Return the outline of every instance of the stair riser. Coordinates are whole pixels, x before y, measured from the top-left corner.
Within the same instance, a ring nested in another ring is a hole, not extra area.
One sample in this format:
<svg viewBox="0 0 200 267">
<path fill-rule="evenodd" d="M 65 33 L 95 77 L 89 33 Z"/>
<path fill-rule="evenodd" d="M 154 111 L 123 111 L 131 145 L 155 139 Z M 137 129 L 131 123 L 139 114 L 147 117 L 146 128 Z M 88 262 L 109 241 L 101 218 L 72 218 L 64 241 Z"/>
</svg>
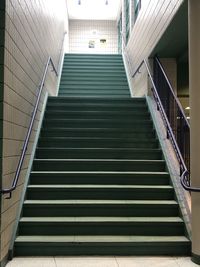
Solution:
<svg viewBox="0 0 200 267">
<path fill-rule="evenodd" d="M 44 223 L 32 222 L 34 223 L 26 222 L 20 222 L 20 230 L 19 235 L 53 235 L 70 235 L 136 235 L 151 236 L 155 234 L 155 232 L 157 236 L 167 236 L 174 235 L 178 236 L 184 234 L 184 227 L 183 223 L 155 222 L 152 223 L 148 222 L 133 223 L 131 222 L 110 222 L 112 223 L 107 222 L 103 223 L 101 222 L 97 223 L 93 222 L 78 222 L 56 223 L 52 222 Z"/>
<path fill-rule="evenodd" d="M 58 105 L 48 105 L 46 110 L 48 111 L 46 112 L 52 112 L 50 113 L 57 112 L 87 112 L 85 113 L 92 112 L 99 112 L 99 113 L 103 110 L 106 112 L 112 112 L 112 113 L 120 111 L 118 107 L 100 106 L 82 106 L 84 105 L 76 106 L 72 106 L 67 104 L 63 104 L 61 103 Z M 139 108 L 138 106 L 137 110 L 131 107 L 130 108 L 126 107 L 122 109 L 120 109 L 122 114 L 127 113 L 125 112 L 130 112 L 130 114 L 144 114 L 148 114 L 145 108 Z M 143 115 L 139 115 L 141 116 Z"/>
<path fill-rule="evenodd" d="M 112 88 L 107 87 L 107 88 L 96 87 L 92 86 L 86 86 L 88 87 L 77 85 L 78 86 L 74 86 L 62 85 L 62 86 L 59 92 L 60 95 L 71 94 L 75 93 L 78 94 L 90 95 L 101 94 L 105 96 L 105 97 L 108 95 L 120 95 L 127 94 L 127 98 L 129 95 L 129 93 L 124 86 L 116 89 L 114 85 Z"/>
<path fill-rule="evenodd" d="M 76 205 L 70 204 L 61 205 L 43 204 L 38 205 L 36 204 L 24 204 L 23 213 L 23 217 L 52 217 L 56 216 L 60 217 L 65 216 L 104 216 L 110 217 L 117 216 L 115 217 L 132 216 L 143 217 L 147 216 L 152 217 L 165 217 L 169 216 L 171 217 L 178 216 L 178 205 L 174 204 L 174 205 L 168 204 L 170 205 L 156 204 L 158 205 L 142 204 L 126 204 L 122 205 L 118 204 L 113 205 L 111 204 L 103 204 L 105 205 L 97 204 L 99 205 L 93 204 L 81 204 L 83 205 L 77 204 Z"/>
<path fill-rule="evenodd" d="M 75 66 L 64 66 L 63 69 L 63 77 L 67 77 L 65 76 L 68 75 L 72 73 L 77 75 L 78 76 L 80 75 L 78 74 L 86 73 L 90 75 L 95 74 L 101 75 L 110 74 L 112 75 L 117 73 L 120 75 L 126 75 L 123 66 L 113 66 L 112 69 L 109 65 L 101 66 L 91 66 L 87 65 L 83 66 L 78 66 L 79 65 Z"/>
<path fill-rule="evenodd" d="M 59 103 L 63 102 L 71 104 L 72 103 L 81 103 L 84 105 L 92 104 L 95 105 L 111 105 L 124 106 L 128 105 L 132 107 L 133 108 L 139 106 L 137 105 L 142 105 L 147 109 L 146 103 L 146 99 L 144 98 L 127 98 L 126 100 L 122 100 L 110 99 L 109 100 L 105 98 L 99 99 L 95 99 L 92 101 L 88 98 L 89 99 L 76 98 L 78 99 L 59 97 L 51 97 L 51 95 L 48 99 L 48 103 Z"/>
<path fill-rule="evenodd" d="M 165 163 L 163 162 L 159 162 L 153 163 L 155 162 L 117 162 L 119 161 L 114 162 L 112 161 L 108 162 L 98 161 L 100 162 L 94 161 L 70 161 L 66 162 L 56 161 L 43 161 L 39 160 L 33 162 L 33 170 L 38 171 L 92 171 L 166 171 Z"/>
<path fill-rule="evenodd" d="M 99 199 L 104 200 L 102 199 L 128 200 L 170 200 L 174 198 L 174 193 L 173 189 L 121 189 L 108 189 L 104 188 L 100 189 L 93 189 L 95 188 L 89 189 L 85 188 L 67 189 L 48 189 L 38 188 L 32 189 L 34 188 L 29 188 L 27 192 L 27 199 L 37 200 L 38 199 L 48 200 L 49 199 L 53 200 L 78 199 Z"/>
<path fill-rule="evenodd" d="M 114 93 L 110 94 L 88 94 L 82 93 L 84 94 L 76 93 L 78 94 L 74 93 L 63 93 L 65 94 L 60 94 L 60 96 L 65 97 L 82 97 L 84 100 L 84 98 L 89 96 L 92 99 L 104 97 L 108 98 L 107 99 L 115 97 L 116 99 L 120 99 L 125 98 L 125 99 L 131 95 L 129 93 L 125 94 L 126 93 L 122 94 L 116 94 L 118 93 L 112 94 Z"/>
<path fill-rule="evenodd" d="M 80 158 L 87 159 L 87 158 L 94 159 L 99 159 L 97 158 L 106 159 L 144 159 L 155 160 L 162 159 L 162 153 L 158 151 L 158 152 L 151 151 L 147 152 L 138 152 L 132 151 L 134 152 L 128 151 L 111 151 L 91 150 L 86 150 L 86 149 L 83 151 L 78 149 L 76 150 L 69 149 L 67 150 L 57 151 L 54 149 L 37 149 L 36 156 L 36 158 L 40 159 L 44 158 L 48 159 L 52 158 L 57 159 L 68 159 L 72 158 L 76 159 Z"/>
<path fill-rule="evenodd" d="M 61 78 L 61 82 L 71 82 L 69 81 L 76 82 L 88 82 L 92 83 L 92 82 L 96 83 L 97 82 L 102 81 L 103 83 L 108 82 L 109 84 L 113 82 L 118 82 L 122 83 L 126 82 L 127 84 L 127 79 L 125 74 L 120 74 L 122 75 L 111 73 L 113 74 L 107 73 L 104 74 L 104 75 L 96 73 L 94 73 L 90 75 L 86 73 L 79 73 L 78 77 L 77 74 L 78 73 L 69 73 L 71 74 L 66 74 Z"/>
<path fill-rule="evenodd" d="M 44 128 L 41 132 L 41 137 L 47 137 L 45 138 L 53 137 L 57 137 L 86 138 L 131 138 L 136 139 L 134 138 L 140 137 L 141 139 L 139 140 L 148 141 L 145 139 L 150 139 L 155 138 L 155 134 L 154 131 L 148 131 L 148 129 L 143 129 L 143 131 L 135 131 L 131 130 L 127 130 L 123 129 L 123 130 L 118 129 L 118 131 L 112 131 L 112 129 L 105 129 L 105 131 L 102 131 L 102 129 L 94 130 L 96 129 L 88 129 L 90 130 L 84 129 L 78 129 L 70 130 L 66 128 L 65 129 L 53 128 L 49 128 L 48 130 Z"/>
<path fill-rule="evenodd" d="M 65 73 L 64 74 L 62 73 L 65 77 L 70 76 L 72 72 L 75 76 L 75 73 L 78 77 L 80 73 L 81 74 L 85 74 L 90 76 L 95 75 L 101 76 L 108 75 L 108 74 L 112 76 L 122 75 L 126 74 L 124 72 L 124 70 L 113 70 L 109 68 L 105 70 L 101 69 L 96 69 L 92 68 L 88 69 L 80 68 L 78 70 L 74 69 L 66 69 Z M 126 76 L 121 76 L 124 77 Z M 66 76 L 65 74 L 66 72 Z"/>
<path fill-rule="evenodd" d="M 61 79 L 61 84 L 66 85 L 76 86 L 79 85 L 84 86 L 82 85 L 87 86 L 101 86 L 99 87 L 104 86 L 108 86 L 106 87 L 111 86 L 112 88 L 114 83 L 115 84 L 115 86 L 119 87 L 123 87 L 123 85 L 127 85 L 127 81 L 126 80 L 122 81 L 118 80 L 120 81 L 115 81 L 113 82 L 112 80 L 108 81 L 110 80 L 102 81 L 103 80 L 97 81 L 99 80 L 93 81 L 89 81 L 73 80 L 69 81 L 68 79 L 63 79 L 62 81 Z"/>
<path fill-rule="evenodd" d="M 43 147 L 56 148 L 94 148 L 92 147 L 101 148 L 149 148 L 156 148 L 158 147 L 158 143 L 156 141 L 147 143 L 148 142 L 143 143 L 139 143 L 128 141 L 127 142 L 108 140 L 100 140 L 94 141 L 92 139 L 90 143 L 88 140 L 68 140 L 61 140 L 57 139 L 53 140 L 49 140 L 49 141 L 44 139 L 39 141 L 38 145 L 41 149 Z"/>
<path fill-rule="evenodd" d="M 127 94 L 127 97 L 125 98 L 129 98 L 130 96 L 130 91 L 126 89 L 127 85 L 128 84 L 124 83 L 118 87 L 117 84 L 113 84 L 112 86 L 102 86 L 88 85 L 84 85 L 82 86 L 81 84 L 73 85 L 73 86 L 66 84 L 62 83 L 60 86 L 59 96 L 64 97 L 60 95 L 62 94 L 70 92 L 72 92 L 71 93 L 75 91 L 75 92 L 80 93 L 80 96 L 76 96 L 82 98 L 81 95 L 82 94 L 90 93 L 91 95 L 94 94 L 101 93 L 105 95 L 106 96 L 102 96 L 102 98 L 106 98 L 107 95 L 113 95 L 113 99 L 115 93 L 118 94 L 123 94 L 121 93 Z M 85 95 L 85 97 L 90 97 L 90 95 Z M 98 82 L 101 83 L 101 82 L 102 81 Z"/>
<path fill-rule="evenodd" d="M 150 115 L 148 113 L 144 114 L 130 113 L 130 114 L 123 112 L 125 113 L 110 113 L 84 112 L 85 111 L 79 112 L 73 112 L 75 113 L 68 111 L 70 112 L 46 112 L 45 117 L 45 119 L 87 119 L 95 119 L 93 118 L 100 119 L 110 119 L 115 118 L 113 119 L 119 118 L 123 120 L 124 119 L 131 118 L 129 119 L 136 117 L 137 115 L 137 119 L 146 120 L 150 119 Z"/>
<path fill-rule="evenodd" d="M 30 177 L 30 183 L 33 184 L 95 184 L 99 185 L 104 184 L 108 184 L 131 185 L 168 185 L 169 183 L 169 176 L 168 174 L 164 175 L 158 175 L 148 174 L 144 175 L 122 174 L 93 174 L 89 173 L 83 174 L 85 173 L 77 174 L 76 173 L 70 174 L 62 174 L 58 173 L 52 174 L 48 173 L 44 174 L 34 174 L 32 173 Z"/>
<path fill-rule="evenodd" d="M 122 60 L 117 62 L 113 62 L 109 60 L 110 61 L 100 60 L 96 61 L 88 60 L 80 61 L 74 60 L 68 61 L 70 60 L 66 60 L 64 63 L 63 67 L 71 67 L 69 66 L 76 67 L 74 66 L 81 67 L 90 66 L 94 66 L 101 67 L 99 66 L 105 67 L 103 66 L 109 67 L 107 66 L 112 67 L 117 67 L 122 66 L 124 69 L 124 65 Z"/>
<path fill-rule="evenodd" d="M 97 61 L 98 60 L 102 60 L 106 62 L 109 61 L 121 61 L 122 63 L 122 55 L 116 55 L 107 54 L 109 55 L 89 54 L 81 54 L 69 53 L 71 54 L 66 54 L 64 58 L 65 62 L 72 61 L 78 60 L 80 62 L 84 62 L 84 60 L 93 60 Z"/>
<path fill-rule="evenodd" d="M 102 90 L 90 90 L 92 91 L 81 89 L 82 88 L 74 89 L 69 89 L 65 88 L 65 90 L 61 91 L 60 90 L 60 95 L 66 97 L 71 97 L 69 96 L 77 97 L 81 96 L 84 97 L 89 96 L 90 98 L 93 97 L 93 98 L 96 97 L 129 97 L 129 92 L 126 92 L 124 89 L 123 91 L 119 90 L 107 90 L 103 92 Z"/>
<path fill-rule="evenodd" d="M 29 243 L 24 242 L 24 243 L 16 245 L 15 250 L 15 256 L 67 256 L 96 255 L 111 255 L 109 256 L 117 255 L 126 256 L 124 255 L 147 256 L 183 256 L 190 255 L 190 244 L 187 242 L 156 242 L 155 245 L 154 242 L 137 242 L 132 244 L 128 243 L 103 243 L 105 242 L 97 243 L 66 243 L 52 243 L 48 244 L 44 242 L 39 244 Z"/>
<path fill-rule="evenodd" d="M 60 120 L 52 119 L 50 120 L 44 120 L 43 124 L 43 128 L 48 127 L 58 127 L 62 128 L 66 127 L 71 128 L 75 127 L 80 128 L 120 128 L 140 130 L 147 129 L 150 131 L 152 130 L 152 122 L 150 121 L 148 122 L 144 121 L 140 123 L 132 120 L 130 121 L 123 121 L 103 120 L 83 120 L 85 119 L 79 120 Z"/>
<path fill-rule="evenodd" d="M 66 60 L 64 63 L 63 67 L 67 67 L 70 66 L 75 67 L 75 66 L 79 67 L 90 66 L 103 66 L 110 67 L 123 66 L 124 69 L 124 65 L 122 60 L 112 61 L 114 60 L 106 60 L 108 61 L 98 59 L 96 60 L 89 60 L 85 59 L 81 61 L 79 60 L 75 60 L 76 59 L 72 60 Z"/>
</svg>

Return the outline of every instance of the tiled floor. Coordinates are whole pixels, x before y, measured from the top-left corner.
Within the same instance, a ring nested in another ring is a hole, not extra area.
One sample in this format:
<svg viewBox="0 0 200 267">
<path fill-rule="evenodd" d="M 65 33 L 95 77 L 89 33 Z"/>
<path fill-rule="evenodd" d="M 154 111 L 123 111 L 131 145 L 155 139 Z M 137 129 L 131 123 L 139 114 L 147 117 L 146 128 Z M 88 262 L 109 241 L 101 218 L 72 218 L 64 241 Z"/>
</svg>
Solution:
<svg viewBox="0 0 200 267">
<path fill-rule="evenodd" d="M 29 257 L 25 258 L 15 258 L 5 266 L 8 267 L 152 267 L 150 266 L 157 267 L 197 267 L 197 265 L 191 262 L 190 258 L 180 257 L 179 258 L 175 257 L 54 257 L 40 257 L 42 258 L 36 257 Z"/>
</svg>

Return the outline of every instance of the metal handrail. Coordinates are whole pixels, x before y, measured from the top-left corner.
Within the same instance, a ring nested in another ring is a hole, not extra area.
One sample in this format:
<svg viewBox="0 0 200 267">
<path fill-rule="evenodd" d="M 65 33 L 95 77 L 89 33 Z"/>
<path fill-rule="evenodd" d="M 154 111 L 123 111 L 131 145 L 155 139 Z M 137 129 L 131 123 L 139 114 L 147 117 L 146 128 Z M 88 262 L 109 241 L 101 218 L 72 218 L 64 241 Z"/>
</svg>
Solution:
<svg viewBox="0 0 200 267">
<path fill-rule="evenodd" d="M 173 96 L 175 101 L 179 108 L 186 123 L 190 130 L 190 125 L 183 110 L 182 105 L 181 105 L 179 100 L 175 94 L 170 82 L 166 74 L 160 61 L 158 57 L 156 56 L 155 55 L 155 60 L 156 60 L 160 68 L 160 69 L 162 72 L 168 85 Z"/>
<path fill-rule="evenodd" d="M 129 71 L 131 72 L 131 63 L 129 57 L 127 55 L 126 47 L 126 43 L 125 38 L 122 31 L 120 32 L 122 39 L 122 43 L 123 49 L 125 53 L 125 57 L 127 58 L 129 67 Z"/>
<path fill-rule="evenodd" d="M 144 59 L 140 64 L 132 76 L 134 78 L 143 64 L 144 64 L 147 70 L 148 75 L 150 79 L 151 83 L 153 87 L 152 89 L 155 100 L 157 104 L 158 110 L 160 110 L 167 132 L 167 136 L 171 139 L 171 142 L 175 151 L 176 155 L 180 165 L 180 181 L 183 188 L 188 191 L 193 192 L 200 192 L 200 188 L 194 187 L 193 188 L 190 184 L 189 176 L 189 172 L 186 166 L 177 143 L 170 124 L 166 114 L 165 112 L 161 101 L 155 84 L 149 67 L 147 61 Z"/>
<path fill-rule="evenodd" d="M 10 188 L 2 189 L 0 192 L 2 194 L 9 194 L 9 196 L 5 198 L 10 199 L 12 196 L 12 192 L 16 189 L 18 182 L 20 174 L 24 160 L 26 152 L 31 134 L 34 122 L 37 112 L 38 107 L 40 102 L 40 99 L 46 78 L 47 73 L 49 65 L 50 64 L 51 64 L 56 75 L 57 77 L 58 75 L 58 73 L 51 57 L 49 57 L 45 66 L 45 69 L 43 74 L 41 83 L 39 87 L 38 88 L 38 93 L 37 98 L 32 114 L 30 123 L 28 129 L 25 139 L 20 157 L 15 174 L 12 184 Z"/>
</svg>

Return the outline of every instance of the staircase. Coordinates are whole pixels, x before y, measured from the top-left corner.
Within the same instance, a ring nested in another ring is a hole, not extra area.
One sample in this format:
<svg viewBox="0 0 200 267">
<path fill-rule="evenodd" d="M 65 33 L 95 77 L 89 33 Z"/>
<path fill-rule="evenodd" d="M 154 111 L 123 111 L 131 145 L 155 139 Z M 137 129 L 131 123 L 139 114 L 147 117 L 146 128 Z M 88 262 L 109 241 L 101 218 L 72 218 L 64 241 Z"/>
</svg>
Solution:
<svg viewBox="0 0 200 267">
<path fill-rule="evenodd" d="M 113 98 L 113 96 L 121 98 L 130 97 L 130 94 L 123 62 L 121 55 L 104 55 L 70 54 L 66 54 L 65 56 L 62 75 L 61 79 L 59 92 L 59 96 L 69 97 L 73 96 L 84 97 L 100 97 Z"/>
<path fill-rule="evenodd" d="M 18 230 L 18 235 L 15 241 L 14 252 L 16 256 L 88 255 L 188 255 L 190 251 L 190 242 L 186 235 L 185 227 L 167 169 L 146 103 L 144 98 L 130 98 L 127 84 L 126 82 L 123 89 L 115 89 L 116 80 L 110 78 L 111 87 L 105 82 L 106 94 L 100 85 L 100 75 L 94 79 L 94 88 L 91 81 L 91 88 L 79 78 L 76 80 L 74 66 L 83 62 L 89 65 L 101 65 L 106 61 L 115 68 L 118 63 L 123 72 L 120 56 L 98 56 L 98 61 L 94 60 L 95 56 L 67 55 L 64 66 L 72 64 L 73 75 L 69 76 L 69 68 L 64 68 L 61 81 L 60 97 L 49 97 L 49 98 L 32 170 Z M 85 77 L 89 83 L 90 77 L 88 73 Z M 81 72 L 78 67 L 77 73 Z M 69 81 L 73 81 L 70 86 Z"/>
</svg>

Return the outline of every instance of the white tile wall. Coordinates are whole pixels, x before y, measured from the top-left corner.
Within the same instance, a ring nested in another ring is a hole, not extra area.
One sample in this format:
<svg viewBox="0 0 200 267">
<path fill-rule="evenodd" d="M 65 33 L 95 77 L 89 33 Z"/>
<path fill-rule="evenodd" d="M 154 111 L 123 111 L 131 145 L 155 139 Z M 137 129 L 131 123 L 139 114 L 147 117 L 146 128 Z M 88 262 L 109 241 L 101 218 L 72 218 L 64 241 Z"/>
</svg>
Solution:
<svg viewBox="0 0 200 267">
<path fill-rule="evenodd" d="M 51 0 L 39 0 L 35 1 L 25 0 L 6 0 L 6 13 L 5 47 L 4 54 L 5 56 L 4 67 L 3 124 L 3 169 L 2 171 L 3 179 L 2 183 L 4 188 L 10 186 L 15 173 L 22 147 L 30 120 L 30 118 L 36 98 L 37 93 L 37 89 L 40 83 L 48 56 L 51 56 L 57 69 L 63 49 L 62 45 L 66 22 L 64 23 L 66 17 L 66 0 L 61 0 L 57 1 Z M 32 146 L 36 132 L 44 95 L 43 93 L 30 143 L 22 169 L 18 186 L 11 200 L 6 200 L 3 196 L 1 208 L 1 260 L 7 254 L 13 230 L 13 226 L 15 222 L 15 216 L 17 211 L 25 176 L 29 162 Z M 55 73 L 51 72 L 51 66 L 49 69 L 44 90 L 48 90 L 51 95 L 56 95 L 57 80 Z"/>
<path fill-rule="evenodd" d="M 138 16 L 135 24 L 132 29 L 127 47 L 127 51 L 131 61 L 133 68 L 133 73 L 143 59 L 148 58 L 157 43 L 169 24 L 176 13 L 180 6 L 183 2 L 183 0 L 142 0 L 142 6 Z M 135 87 L 133 94 L 139 96 L 140 96 L 140 88 Z M 142 94 L 143 96 L 144 91 L 143 89 Z"/>
<path fill-rule="evenodd" d="M 82 20 L 70 20 L 69 25 L 70 48 L 69 49 L 70 53 L 91 53 L 114 54 L 118 54 L 118 36 L 117 25 L 115 21 L 104 21 Z M 89 48 L 88 45 L 90 40 L 95 41 L 95 48 Z M 100 39 L 106 39 L 106 44 L 100 44 Z"/>
</svg>

